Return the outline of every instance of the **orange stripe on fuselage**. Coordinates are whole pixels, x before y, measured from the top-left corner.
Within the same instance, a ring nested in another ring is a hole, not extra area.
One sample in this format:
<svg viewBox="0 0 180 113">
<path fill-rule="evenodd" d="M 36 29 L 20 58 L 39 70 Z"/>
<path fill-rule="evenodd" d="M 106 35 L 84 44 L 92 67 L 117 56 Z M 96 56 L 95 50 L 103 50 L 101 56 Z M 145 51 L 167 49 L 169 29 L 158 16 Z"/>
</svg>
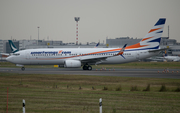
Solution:
<svg viewBox="0 0 180 113">
<path fill-rule="evenodd" d="M 162 29 L 160 28 L 155 28 L 157 29 L 152 29 L 147 33 L 150 33 L 157 30 Z"/>
<path fill-rule="evenodd" d="M 101 53 L 111 52 L 115 51 L 119 51 L 123 48 L 116 48 L 118 49 L 114 49 L 103 51 L 95 52 L 82 54 L 82 55 L 71 56 L 67 57 L 55 58 L 39 58 L 39 60 L 49 60 L 62 59 L 66 59 L 76 57 L 89 55 Z M 148 45 L 140 45 L 140 43 L 139 43 L 126 47 L 126 49 L 131 49 L 143 47 L 144 47 Z M 121 55 L 124 53 L 122 52 L 121 52 L 116 55 Z"/>
<path fill-rule="evenodd" d="M 109 50 L 96 52 L 90 53 L 91 54 L 95 54 L 108 52 L 117 51 L 122 49 L 120 48 L 115 49 Z"/>
</svg>

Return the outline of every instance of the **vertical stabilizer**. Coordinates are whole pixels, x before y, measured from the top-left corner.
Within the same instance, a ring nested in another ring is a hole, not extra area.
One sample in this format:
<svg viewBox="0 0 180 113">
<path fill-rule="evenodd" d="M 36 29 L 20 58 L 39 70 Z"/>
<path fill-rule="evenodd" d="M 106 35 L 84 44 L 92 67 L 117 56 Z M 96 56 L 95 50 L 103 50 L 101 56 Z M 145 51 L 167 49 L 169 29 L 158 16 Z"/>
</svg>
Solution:
<svg viewBox="0 0 180 113">
<path fill-rule="evenodd" d="M 16 47 L 12 41 L 13 40 L 8 40 L 9 42 L 10 47 L 12 51 L 12 53 L 14 53 L 18 51 L 19 51 Z"/>
<path fill-rule="evenodd" d="M 163 31 L 164 26 L 166 19 L 164 18 L 160 18 L 150 31 L 148 33 L 140 42 L 141 45 L 149 45 L 147 46 L 151 49 L 158 49 L 159 47 L 159 43 L 160 45 L 161 38 Z"/>
<path fill-rule="evenodd" d="M 163 30 L 165 23 L 166 19 L 164 18 L 160 18 L 157 22 L 153 27 L 142 40 L 138 43 L 127 47 L 128 50 L 134 49 L 139 50 L 145 50 L 149 49 L 147 50 L 152 50 L 159 49 L 159 45 L 160 45 L 161 38 L 163 31 Z"/>
</svg>

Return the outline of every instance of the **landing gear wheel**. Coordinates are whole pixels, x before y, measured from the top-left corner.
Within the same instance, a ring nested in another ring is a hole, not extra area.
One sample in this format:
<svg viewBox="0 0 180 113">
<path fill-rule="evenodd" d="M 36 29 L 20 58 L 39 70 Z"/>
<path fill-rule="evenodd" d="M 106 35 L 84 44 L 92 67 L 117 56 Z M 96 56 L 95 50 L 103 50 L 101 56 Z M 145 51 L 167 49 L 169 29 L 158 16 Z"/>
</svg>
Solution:
<svg viewBox="0 0 180 113">
<path fill-rule="evenodd" d="M 92 70 L 92 67 L 90 66 L 88 66 L 88 70 Z"/>
<path fill-rule="evenodd" d="M 86 65 L 84 65 L 83 68 L 83 70 L 87 70 L 88 69 Z"/>
<path fill-rule="evenodd" d="M 21 67 L 21 70 L 24 71 L 25 69 L 25 67 Z"/>
<path fill-rule="evenodd" d="M 83 68 L 83 70 L 92 70 L 92 67 L 89 65 L 84 65 Z"/>
</svg>

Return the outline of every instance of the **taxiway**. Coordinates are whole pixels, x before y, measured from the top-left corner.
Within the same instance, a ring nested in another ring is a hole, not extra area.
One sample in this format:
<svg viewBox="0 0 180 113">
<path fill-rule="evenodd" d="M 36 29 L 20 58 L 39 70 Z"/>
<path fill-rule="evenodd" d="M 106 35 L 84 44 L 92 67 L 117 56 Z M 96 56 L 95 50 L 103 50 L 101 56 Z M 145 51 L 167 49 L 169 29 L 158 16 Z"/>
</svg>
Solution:
<svg viewBox="0 0 180 113">
<path fill-rule="evenodd" d="M 94 69 L 90 71 L 84 71 L 80 68 L 27 68 L 25 69 L 27 70 L 23 71 L 19 68 L 0 68 L 0 72 L 7 73 L 7 72 L 10 73 L 28 74 L 57 74 L 74 75 L 85 75 L 102 76 L 111 76 L 128 77 L 137 77 L 154 78 L 167 78 L 180 79 L 180 76 L 179 69 L 170 69 L 169 72 L 166 72 L 162 69 L 118 69 L 112 70 L 107 69 L 107 70 Z"/>
</svg>

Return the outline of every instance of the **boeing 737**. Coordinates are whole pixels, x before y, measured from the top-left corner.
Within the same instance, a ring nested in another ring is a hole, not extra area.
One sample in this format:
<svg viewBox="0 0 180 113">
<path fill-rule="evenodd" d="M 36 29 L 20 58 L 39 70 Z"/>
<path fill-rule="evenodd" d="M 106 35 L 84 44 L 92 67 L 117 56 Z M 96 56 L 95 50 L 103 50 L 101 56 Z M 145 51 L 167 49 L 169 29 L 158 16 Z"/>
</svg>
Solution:
<svg viewBox="0 0 180 113">
<path fill-rule="evenodd" d="M 166 20 L 165 18 L 160 18 L 150 31 L 147 34 L 139 43 L 133 45 L 127 46 L 127 44 L 126 44 L 121 48 L 52 48 L 32 49 L 28 49 L 20 51 L 17 52 L 7 58 L 6 59 L 6 60 L 15 64 L 22 65 L 22 70 L 26 70 L 25 69 L 24 65 L 58 65 L 67 68 L 78 68 L 82 67 L 83 70 L 92 70 L 92 69 L 91 65 L 102 64 L 115 64 L 126 63 L 135 61 L 153 56 L 159 54 L 159 52 L 163 49 L 160 49 L 159 45 L 161 40 L 161 36 L 163 32 L 164 25 Z"/>
</svg>

